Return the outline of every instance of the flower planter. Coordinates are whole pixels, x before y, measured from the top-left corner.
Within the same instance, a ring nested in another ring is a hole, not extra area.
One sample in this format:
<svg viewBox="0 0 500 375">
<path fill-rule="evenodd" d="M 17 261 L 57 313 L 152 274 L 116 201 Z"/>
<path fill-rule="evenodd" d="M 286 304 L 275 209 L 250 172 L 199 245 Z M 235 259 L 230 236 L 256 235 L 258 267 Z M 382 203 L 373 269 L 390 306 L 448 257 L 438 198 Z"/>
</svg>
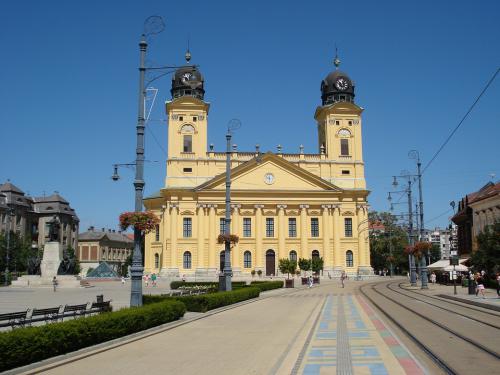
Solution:
<svg viewBox="0 0 500 375">
<path fill-rule="evenodd" d="M 320 278 L 318 277 L 313 277 L 313 284 L 320 284 Z"/>
<path fill-rule="evenodd" d="M 294 280 L 292 279 L 286 279 L 285 282 L 285 288 L 294 288 Z"/>
<path fill-rule="evenodd" d="M 308 283 L 308 278 L 306 277 L 301 277 L 301 284 L 303 285 L 307 285 Z"/>
</svg>

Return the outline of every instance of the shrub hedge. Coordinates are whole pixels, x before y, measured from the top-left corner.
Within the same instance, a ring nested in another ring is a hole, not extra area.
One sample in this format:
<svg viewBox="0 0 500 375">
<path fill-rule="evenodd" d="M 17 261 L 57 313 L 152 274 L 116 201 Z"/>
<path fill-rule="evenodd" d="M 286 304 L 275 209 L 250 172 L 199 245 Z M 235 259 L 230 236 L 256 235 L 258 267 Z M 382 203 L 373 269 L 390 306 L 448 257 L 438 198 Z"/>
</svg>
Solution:
<svg viewBox="0 0 500 375">
<path fill-rule="evenodd" d="M 171 297 L 163 295 L 150 296 L 146 295 L 143 296 L 143 303 L 148 304 L 166 300 L 175 300 L 184 303 L 188 311 L 199 312 L 205 312 L 217 308 L 233 304 L 253 298 L 257 298 L 260 293 L 260 289 L 257 287 L 247 287 L 227 292 L 219 292 L 207 294 L 175 297 Z"/>
<path fill-rule="evenodd" d="M 259 288 L 261 292 L 269 290 L 283 288 L 283 284 L 284 284 L 283 280 L 277 280 L 275 281 L 255 281 L 251 282 L 250 286 Z"/>
<path fill-rule="evenodd" d="M 121 337 L 169 322 L 176 320 L 183 316 L 186 310 L 185 305 L 176 301 L 162 301 L 162 302 L 136 308 L 123 309 L 118 311 L 41 326 L 22 328 L 6 332 L 0 332 L 0 372 L 25 365 L 107 341 Z"/>
<path fill-rule="evenodd" d="M 218 287 L 218 282 L 194 282 L 176 281 L 172 281 L 170 284 L 170 289 L 175 290 L 173 289 L 177 289 L 182 286 L 190 286 L 188 287 L 197 286 L 213 286 Z M 232 282 L 233 289 L 235 287 L 239 287 L 247 285 L 245 281 L 235 281 L 237 282 Z"/>
</svg>

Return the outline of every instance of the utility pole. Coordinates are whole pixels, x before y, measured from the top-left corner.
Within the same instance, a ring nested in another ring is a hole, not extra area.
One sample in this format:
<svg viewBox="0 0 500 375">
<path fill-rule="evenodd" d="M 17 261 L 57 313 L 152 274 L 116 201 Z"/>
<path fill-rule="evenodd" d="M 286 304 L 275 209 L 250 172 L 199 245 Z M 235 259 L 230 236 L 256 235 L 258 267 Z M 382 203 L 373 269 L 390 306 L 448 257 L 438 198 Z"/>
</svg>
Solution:
<svg viewBox="0 0 500 375">
<path fill-rule="evenodd" d="M 412 198 L 411 177 L 408 177 L 408 187 L 407 191 L 408 199 L 408 207 L 409 219 L 408 228 L 409 244 L 412 248 L 415 244 L 414 240 L 413 225 L 413 209 Z M 411 286 L 416 286 L 416 268 L 415 257 L 413 254 L 409 254 L 410 274 L 410 278 Z"/>
<path fill-rule="evenodd" d="M 229 129 L 226 134 L 226 177 L 225 184 L 226 188 L 225 201 L 225 246 L 224 259 L 223 282 L 219 284 L 222 291 L 232 291 L 232 271 L 230 257 L 231 248 L 230 237 L 231 209 L 230 205 L 231 203 L 230 195 L 231 183 L 231 133 Z"/>
</svg>

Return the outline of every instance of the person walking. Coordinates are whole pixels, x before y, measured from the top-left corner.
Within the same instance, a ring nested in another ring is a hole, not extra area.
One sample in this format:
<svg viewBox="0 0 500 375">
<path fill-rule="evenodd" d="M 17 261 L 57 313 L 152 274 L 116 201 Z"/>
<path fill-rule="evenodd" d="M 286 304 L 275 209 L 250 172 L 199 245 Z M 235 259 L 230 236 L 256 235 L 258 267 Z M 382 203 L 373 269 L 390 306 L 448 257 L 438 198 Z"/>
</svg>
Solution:
<svg viewBox="0 0 500 375">
<path fill-rule="evenodd" d="M 347 275 L 346 275 L 345 271 L 342 271 L 341 278 L 341 282 L 342 288 L 345 288 L 345 280 L 347 279 Z"/>
<path fill-rule="evenodd" d="M 147 275 L 144 275 L 145 286 L 148 287 L 149 285 L 149 274 L 145 274 Z"/>
<path fill-rule="evenodd" d="M 313 278 L 311 274 L 308 279 L 309 288 L 312 288 L 313 284 Z"/>
<path fill-rule="evenodd" d="M 58 282 L 56 276 L 54 276 L 52 280 L 53 290 L 55 293 L 57 288 Z"/>
<path fill-rule="evenodd" d="M 432 284 L 435 284 L 436 282 L 436 276 L 435 272 L 432 272 L 431 277 L 430 275 L 430 280 Z"/>
<path fill-rule="evenodd" d="M 482 275 L 479 275 L 476 280 L 477 286 L 476 295 L 477 297 L 480 292 L 484 300 L 486 298 L 484 292 L 485 287 L 484 286 L 484 279 Z"/>
<path fill-rule="evenodd" d="M 122 285 L 126 284 L 125 283 L 125 277 L 123 276 L 122 275 L 121 280 Z"/>
<path fill-rule="evenodd" d="M 157 277 L 155 273 L 154 272 L 151 276 L 152 286 L 155 287 L 156 287 L 156 283 Z"/>
</svg>

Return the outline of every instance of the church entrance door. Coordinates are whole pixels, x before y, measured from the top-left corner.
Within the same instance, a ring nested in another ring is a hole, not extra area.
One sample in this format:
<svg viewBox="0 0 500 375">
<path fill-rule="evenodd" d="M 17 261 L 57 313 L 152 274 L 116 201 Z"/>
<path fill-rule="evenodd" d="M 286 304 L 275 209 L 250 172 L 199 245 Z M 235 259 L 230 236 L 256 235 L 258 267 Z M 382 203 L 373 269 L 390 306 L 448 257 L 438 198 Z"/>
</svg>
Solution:
<svg viewBox="0 0 500 375">
<path fill-rule="evenodd" d="M 272 250 L 270 249 L 266 251 L 266 276 L 274 275 L 275 273 L 275 252 Z"/>
</svg>

